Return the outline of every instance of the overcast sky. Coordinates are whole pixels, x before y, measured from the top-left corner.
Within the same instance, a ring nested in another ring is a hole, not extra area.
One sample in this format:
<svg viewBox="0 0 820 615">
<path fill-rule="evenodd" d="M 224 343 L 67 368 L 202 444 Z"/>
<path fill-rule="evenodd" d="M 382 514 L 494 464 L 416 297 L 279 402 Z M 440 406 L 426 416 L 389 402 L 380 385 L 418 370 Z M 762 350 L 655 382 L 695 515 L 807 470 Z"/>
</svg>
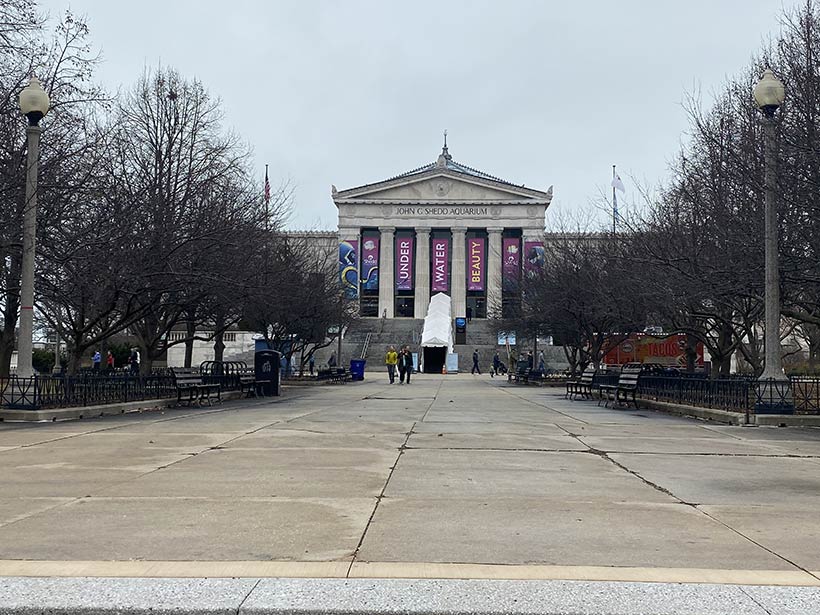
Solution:
<svg viewBox="0 0 820 615">
<path fill-rule="evenodd" d="M 554 184 L 555 196 L 547 216 L 590 209 L 609 188 L 613 163 L 627 186 L 626 201 L 639 199 L 632 177 L 646 184 L 660 183 L 688 125 L 681 103 L 697 87 L 707 96 L 743 67 L 768 38 L 778 33 L 780 13 L 798 3 L 792 0 L 689 0 L 680 3 L 637 0 L 571 2 L 525 1 L 384 1 L 146 0 L 127 2 L 104 0 L 45 0 L 42 5 L 55 16 L 67 8 L 88 18 L 93 39 L 105 58 L 97 77 L 112 90 L 133 83 L 146 66 L 169 65 L 199 80 L 223 100 L 227 123 L 252 145 L 260 178 L 269 163 L 272 184 L 288 180 L 295 190 L 291 228 L 336 229 L 336 210 L 330 197 L 331 183 L 341 189 L 378 181 L 435 160 L 440 151 L 445 128 L 453 159 L 513 182 L 544 190 Z"/>
</svg>

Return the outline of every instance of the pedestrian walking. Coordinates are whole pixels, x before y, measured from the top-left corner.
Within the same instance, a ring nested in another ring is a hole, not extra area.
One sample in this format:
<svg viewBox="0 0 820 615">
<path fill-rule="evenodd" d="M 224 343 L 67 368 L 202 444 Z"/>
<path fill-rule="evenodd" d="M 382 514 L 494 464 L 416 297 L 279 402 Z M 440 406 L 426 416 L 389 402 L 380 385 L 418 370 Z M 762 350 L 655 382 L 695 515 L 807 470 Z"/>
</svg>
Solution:
<svg viewBox="0 0 820 615">
<path fill-rule="evenodd" d="M 99 373 L 102 359 L 101 354 L 98 349 L 93 355 L 92 360 L 92 368 L 95 373 Z"/>
<path fill-rule="evenodd" d="M 399 375 L 399 385 L 404 384 L 406 373 L 405 361 L 406 347 L 401 347 L 398 353 L 398 359 L 397 368 Z"/>
<path fill-rule="evenodd" d="M 328 367 L 335 367 L 336 365 L 336 356 L 335 351 L 333 351 L 330 356 L 327 363 Z"/>
<path fill-rule="evenodd" d="M 497 350 L 494 354 L 492 361 L 492 369 L 490 373 L 491 377 L 494 377 L 494 375 L 498 375 L 501 361 Z"/>
<path fill-rule="evenodd" d="M 135 376 L 139 374 L 140 364 L 140 353 L 136 347 L 132 347 L 131 352 L 129 358 L 130 369 L 131 375 Z"/>
<path fill-rule="evenodd" d="M 315 359 L 313 354 L 312 353 L 309 357 L 309 372 L 311 376 L 314 374 L 315 363 Z"/>
<path fill-rule="evenodd" d="M 481 373 L 479 365 L 479 354 L 477 349 L 475 349 L 473 355 L 472 354 L 473 364 L 471 374 L 477 373 L 480 375 Z"/>
<path fill-rule="evenodd" d="M 534 360 L 533 355 L 531 351 L 527 351 L 527 369 L 531 371 L 532 371 L 534 363 Z"/>
<path fill-rule="evenodd" d="M 403 355 L 399 357 L 400 365 L 400 374 L 402 369 L 406 378 L 406 383 L 410 384 L 411 379 L 411 375 L 413 371 L 413 360 L 412 353 L 406 345 L 403 349 Z"/>
<path fill-rule="evenodd" d="M 113 355 L 110 349 L 107 353 L 106 362 L 106 370 L 109 372 L 113 372 L 115 368 L 115 360 Z"/>
<path fill-rule="evenodd" d="M 396 352 L 396 349 L 391 346 L 387 349 L 387 353 L 384 357 L 384 364 L 387 365 L 387 374 L 390 379 L 390 384 L 394 384 L 396 381 L 396 366 L 399 361 L 399 356 Z"/>
<path fill-rule="evenodd" d="M 544 354 L 542 350 L 539 350 L 538 359 L 538 368 L 539 372 L 544 373 L 545 371 L 545 359 Z"/>
</svg>

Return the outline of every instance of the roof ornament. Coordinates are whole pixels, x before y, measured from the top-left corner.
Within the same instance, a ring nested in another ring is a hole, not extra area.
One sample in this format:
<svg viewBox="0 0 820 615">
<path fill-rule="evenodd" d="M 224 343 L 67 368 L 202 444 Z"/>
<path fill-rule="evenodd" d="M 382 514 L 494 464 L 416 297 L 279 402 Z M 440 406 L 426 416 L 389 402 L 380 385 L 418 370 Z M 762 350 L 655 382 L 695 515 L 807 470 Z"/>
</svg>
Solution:
<svg viewBox="0 0 820 615">
<path fill-rule="evenodd" d="M 445 129 L 443 134 L 444 136 L 444 142 L 443 146 L 442 151 L 437 160 L 436 166 L 443 168 L 447 166 L 448 161 L 452 160 L 452 157 L 449 153 L 447 143 L 447 130 Z"/>
<path fill-rule="evenodd" d="M 335 185 L 332 184 L 331 187 L 331 192 L 332 196 L 336 196 L 338 191 Z"/>
</svg>

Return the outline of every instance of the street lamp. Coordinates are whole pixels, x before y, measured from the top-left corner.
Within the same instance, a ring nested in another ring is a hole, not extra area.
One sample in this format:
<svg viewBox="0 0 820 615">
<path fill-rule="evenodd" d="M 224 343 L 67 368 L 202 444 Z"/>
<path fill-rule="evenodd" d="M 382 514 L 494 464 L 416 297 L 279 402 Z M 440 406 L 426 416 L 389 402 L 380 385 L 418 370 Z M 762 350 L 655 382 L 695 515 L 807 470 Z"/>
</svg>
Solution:
<svg viewBox="0 0 820 615">
<path fill-rule="evenodd" d="M 780 304 L 778 258 L 778 217 L 775 199 L 776 177 L 776 124 L 775 113 L 785 100 L 785 87 L 770 69 L 766 69 L 753 91 L 755 102 L 763 115 L 762 120 L 764 136 L 765 182 L 765 362 L 764 369 L 758 380 L 758 399 L 756 405 L 756 413 L 793 413 L 793 407 L 789 382 L 783 369 L 780 351 Z"/>
<path fill-rule="evenodd" d="M 40 134 L 39 122 L 48 112 L 50 102 L 48 95 L 43 89 L 38 79 L 32 77 L 27 87 L 21 91 L 19 98 L 20 111 L 28 118 L 27 137 L 27 157 L 26 190 L 23 223 L 23 238 L 20 299 L 21 305 L 20 323 L 18 343 L 18 362 L 17 373 L 19 377 L 28 378 L 33 375 L 32 357 L 35 247 L 37 204 L 37 188 Z"/>
</svg>

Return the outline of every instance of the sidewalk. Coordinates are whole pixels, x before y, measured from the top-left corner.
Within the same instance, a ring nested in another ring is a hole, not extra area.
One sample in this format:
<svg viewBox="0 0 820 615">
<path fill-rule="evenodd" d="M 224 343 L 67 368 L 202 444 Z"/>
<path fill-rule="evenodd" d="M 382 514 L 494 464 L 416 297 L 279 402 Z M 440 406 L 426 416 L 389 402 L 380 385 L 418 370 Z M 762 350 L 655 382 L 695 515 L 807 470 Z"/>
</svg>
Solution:
<svg viewBox="0 0 820 615">
<path fill-rule="evenodd" d="M 564 400 L 559 390 L 512 386 L 484 375 L 416 376 L 411 385 L 386 385 L 386 375 L 368 373 L 364 383 L 301 388 L 298 396 L 279 400 L 244 400 L 200 410 L 180 410 L 41 425 L 0 425 L 0 458 L 6 471 L 0 475 L 0 576 L 327 577 L 470 578 L 810 586 L 820 584 L 820 429 L 719 426 L 648 411 L 606 409 L 589 402 Z"/>
</svg>

